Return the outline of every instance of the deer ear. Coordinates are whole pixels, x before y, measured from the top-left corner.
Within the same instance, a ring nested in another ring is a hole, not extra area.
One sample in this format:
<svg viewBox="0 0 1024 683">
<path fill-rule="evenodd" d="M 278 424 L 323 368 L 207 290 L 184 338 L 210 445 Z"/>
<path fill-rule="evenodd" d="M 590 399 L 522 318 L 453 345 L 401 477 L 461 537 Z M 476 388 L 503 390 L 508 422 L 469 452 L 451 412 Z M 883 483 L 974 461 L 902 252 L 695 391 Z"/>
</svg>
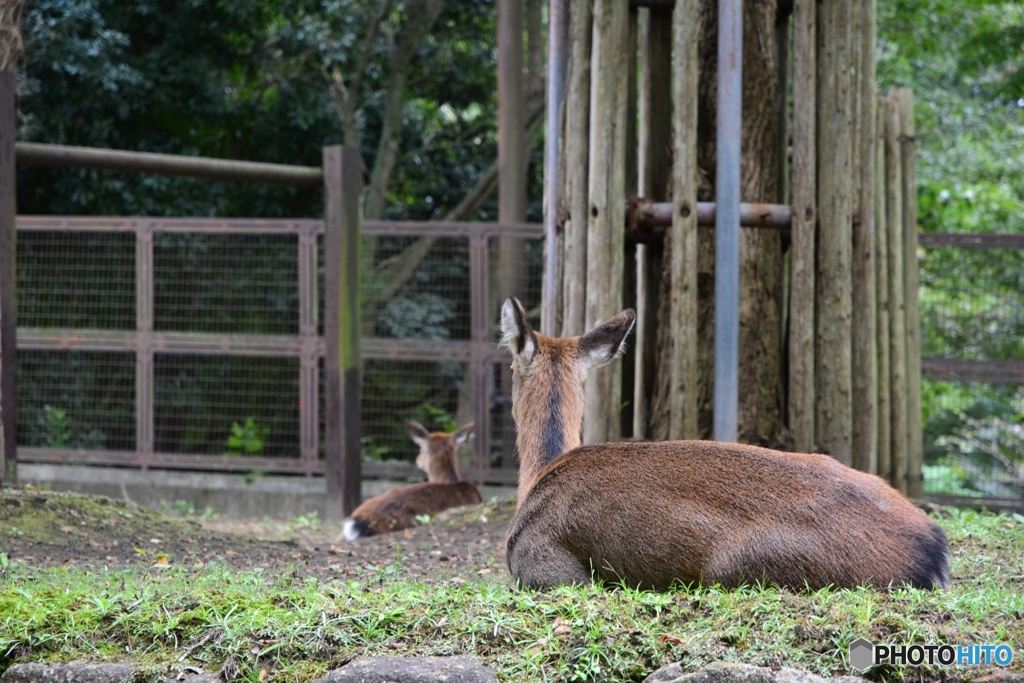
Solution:
<svg viewBox="0 0 1024 683">
<path fill-rule="evenodd" d="M 515 297 L 511 297 L 504 302 L 501 311 L 501 322 L 503 337 L 501 344 L 510 350 L 515 361 L 522 371 L 528 366 L 537 348 L 537 343 L 535 334 L 527 321 L 527 315 L 521 303 Z"/>
<path fill-rule="evenodd" d="M 430 434 L 425 427 L 416 421 L 411 419 L 406 422 L 406 426 L 409 434 L 413 441 L 424 448 L 429 448 L 430 440 Z"/>
<path fill-rule="evenodd" d="M 635 320 L 635 312 L 631 309 L 627 309 L 590 331 L 579 339 L 578 346 L 580 357 L 587 370 L 607 364 L 622 354 L 625 348 L 625 339 L 634 326 Z"/>
<path fill-rule="evenodd" d="M 475 425 L 472 421 L 457 430 L 453 435 L 453 439 L 456 446 L 462 445 L 464 443 L 469 439 L 473 432 Z"/>
</svg>

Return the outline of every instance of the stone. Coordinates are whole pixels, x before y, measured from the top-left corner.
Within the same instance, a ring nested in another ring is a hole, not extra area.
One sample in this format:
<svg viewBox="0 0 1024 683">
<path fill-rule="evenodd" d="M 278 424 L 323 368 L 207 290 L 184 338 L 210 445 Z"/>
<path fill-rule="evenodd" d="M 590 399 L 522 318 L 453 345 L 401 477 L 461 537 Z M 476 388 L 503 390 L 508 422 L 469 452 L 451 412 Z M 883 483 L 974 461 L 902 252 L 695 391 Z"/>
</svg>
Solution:
<svg viewBox="0 0 1024 683">
<path fill-rule="evenodd" d="M 64 664 L 49 664 L 29 663 L 12 665 L 0 678 L 0 683 L 122 683 L 132 676 L 133 668 L 129 663 L 89 664 L 82 662 L 72 662 Z"/>
<path fill-rule="evenodd" d="M 466 656 L 405 658 L 394 656 L 379 657 L 355 660 L 344 666 L 329 673 L 314 683 L 498 683 L 495 672 L 475 658 Z"/>
<path fill-rule="evenodd" d="M 1013 672 L 1005 669 L 997 669 L 981 677 L 975 679 L 974 683 L 1024 683 L 1024 673 Z"/>
<path fill-rule="evenodd" d="M 714 662 L 692 673 L 685 673 L 680 663 L 673 663 L 654 672 L 645 679 L 643 683 L 868 683 L 864 679 L 853 676 L 844 676 L 827 680 L 804 670 L 787 667 L 778 670 L 741 663 L 723 662 Z M 996 683 L 1024 683 L 1020 682 L 1001 681 Z"/>
</svg>

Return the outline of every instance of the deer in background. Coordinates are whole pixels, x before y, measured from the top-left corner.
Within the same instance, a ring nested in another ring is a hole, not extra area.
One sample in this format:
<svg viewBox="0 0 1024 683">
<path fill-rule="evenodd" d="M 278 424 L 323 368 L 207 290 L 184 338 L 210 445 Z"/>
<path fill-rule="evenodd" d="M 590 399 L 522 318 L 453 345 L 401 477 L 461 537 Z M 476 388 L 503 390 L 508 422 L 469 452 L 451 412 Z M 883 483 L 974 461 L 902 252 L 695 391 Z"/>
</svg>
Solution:
<svg viewBox="0 0 1024 683">
<path fill-rule="evenodd" d="M 618 358 L 636 315 L 627 309 L 581 337 L 551 338 L 532 331 L 521 303 L 512 297 L 502 306 L 503 343 L 513 354 L 513 410 L 520 461 L 518 506 L 507 537 L 507 562 L 511 574 L 522 586 L 540 588 L 599 580 L 662 590 L 678 582 L 732 587 L 761 581 L 794 588 L 849 587 L 863 584 L 879 588 L 906 584 L 921 588 L 949 585 L 949 550 L 943 530 L 880 478 L 848 468 L 827 455 L 787 453 L 747 445 L 706 441 L 622 442 L 581 446 L 585 378 L 590 370 Z"/>
<path fill-rule="evenodd" d="M 430 433 L 418 422 L 410 420 L 405 424 L 412 439 L 421 448 L 415 464 L 427 474 L 428 481 L 394 489 L 365 501 L 352 514 L 343 527 L 343 537 L 350 541 L 363 537 L 406 529 L 417 525 L 419 516 L 432 515 L 450 508 L 481 503 L 482 497 L 475 485 L 461 481 L 456 454 L 458 447 L 468 440 L 475 426 L 471 422 L 452 434 L 438 432 Z"/>
</svg>

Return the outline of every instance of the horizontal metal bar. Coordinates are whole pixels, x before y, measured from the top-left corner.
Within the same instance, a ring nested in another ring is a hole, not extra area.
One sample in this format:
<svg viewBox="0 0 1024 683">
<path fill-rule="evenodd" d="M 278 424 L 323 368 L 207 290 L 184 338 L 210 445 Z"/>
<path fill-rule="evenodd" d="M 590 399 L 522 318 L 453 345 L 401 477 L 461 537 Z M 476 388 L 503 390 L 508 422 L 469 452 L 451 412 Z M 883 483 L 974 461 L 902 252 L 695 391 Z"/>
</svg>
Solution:
<svg viewBox="0 0 1024 683">
<path fill-rule="evenodd" d="M 626 219 L 628 234 L 639 241 L 659 241 L 663 238 L 665 229 L 672 224 L 672 202 L 656 202 L 642 198 L 632 198 L 627 208 Z M 740 226 L 745 227 L 775 229 L 781 232 L 788 232 L 792 218 L 792 208 L 788 205 L 753 203 L 740 203 Z M 712 202 L 697 202 L 698 226 L 710 227 L 715 225 L 716 205 Z"/>
<path fill-rule="evenodd" d="M 22 231 L 88 232 L 132 232 L 143 231 L 175 233 L 224 234 L 283 234 L 290 235 L 308 232 L 316 233 L 324 231 L 322 221 L 311 219 L 286 219 L 280 220 L 266 219 L 167 218 L 57 216 L 19 215 L 17 219 L 17 230 Z"/>
<path fill-rule="evenodd" d="M 314 219 L 253 219 L 104 217 L 18 215 L 16 229 L 26 231 L 104 232 L 133 232 L 141 230 L 174 233 L 231 234 L 238 233 L 271 234 L 324 233 L 323 221 Z M 442 237 L 467 238 L 477 235 L 484 237 L 504 236 L 543 239 L 543 225 L 530 223 L 502 223 L 435 221 L 412 222 L 390 221 L 363 221 L 363 234 L 415 237 Z"/>
<path fill-rule="evenodd" d="M 985 249 L 1024 249 L 1024 234 L 1008 234 L 986 233 L 982 234 L 956 233 L 918 232 L 918 241 L 920 246 L 930 248 L 962 248 Z"/>
<path fill-rule="evenodd" d="M 501 223 L 446 221 L 405 222 L 395 221 L 363 221 L 363 233 L 367 235 L 384 235 L 418 237 L 430 236 L 447 237 L 470 237 L 476 235 L 487 237 L 497 236 L 542 239 L 544 234 L 544 225 L 539 223 Z"/>
<path fill-rule="evenodd" d="M 23 142 L 17 142 L 15 146 L 16 164 L 68 168 L 81 168 L 204 178 L 219 181 L 266 183 L 314 188 L 322 187 L 323 177 L 321 168 L 257 162 L 141 152 Z"/>
<path fill-rule="evenodd" d="M 1024 361 L 1000 361 L 968 360 L 930 357 L 921 359 L 921 370 L 923 379 L 937 381 L 976 382 L 995 384 L 1024 385 Z"/>
<path fill-rule="evenodd" d="M 216 355 L 262 357 L 301 357 L 303 338 L 299 335 L 228 334 L 179 332 L 152 332 L 151 345 L 156 354 Z M 429 362 L 467 362 L 472 358 L 474 345 L 478 345 L 482 354 L 490 356 L 493 362 L 505 362 L 508 353 L 494 344 L 459 340 L 396 339 L 370 337 L 362 340 L 364 358 L 371 360 L 418 361 Z M 136 330 L 99 330 L 20 327 L 17 334 L 17 346 L 20 350 L 134 352 L 140 342 Z M 314 353 L 320 358 L 324 355 L 324 339 L 318 336 Z"/>
<path fill-rule="evenodd" d="M 153 453 L 148 460 L 151 469 L 179 469 L 209 471 L 278 473 L 283 474 L 306 474 L 309 470 L 307 464 L 298 457 L 290 458 L 274 458 L 251 456 L 224 456 L 193 454 Z M 38 447 L 18 447 L 18 462 L 37 463 L 137 467 L 142 463 L 139 454 L 133 451 L 46 448 Z M 420 481 L 425 478 L 424 473 L 411 463 L 364 461 L 362 465 L 363 478 L 403 481 Z M 482 483 L 515 486 L 518 474 L 516 470 L 494 468 L 483 472 Z M 312 473 L 322 475 L 324 471 L 324 460 L 318 459 L 312 463 Z"/>
<path fill-rule="evenodd" d="M 947 494 L 925 494 L 924 500 L 946 506 L 973 509 L 982 509 L 997 512 L 1019 512 L 1024 513 L 1024 497 L 1018 498 L 999 498 L 964 496 L 959 496 Z"/>
</svg>

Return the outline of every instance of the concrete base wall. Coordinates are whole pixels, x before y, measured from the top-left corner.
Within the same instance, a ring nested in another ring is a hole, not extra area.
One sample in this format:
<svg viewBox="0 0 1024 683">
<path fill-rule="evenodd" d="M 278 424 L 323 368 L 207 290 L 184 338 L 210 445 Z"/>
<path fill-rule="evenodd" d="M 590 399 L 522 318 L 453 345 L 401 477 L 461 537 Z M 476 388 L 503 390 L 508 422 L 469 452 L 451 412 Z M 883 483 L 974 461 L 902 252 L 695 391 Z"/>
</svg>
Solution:
<svg viewBox="0 0 1024 683">
<path fill-rule="evenodd" d="M 107 496 L 156 509 L 182 501 L 192 505 L 198 513 L 209 507 L 224 516 L 236 518 L 287 520 L 316 511 L 323 518 L 326 507 L 325 483 L 323 477 L 235 474 L 166 470 L 147 470 L 105 467 L 37 464 L 20 463 L 18 467 L 19 483 L 56 491 L 68 491 Z M 408 482 L 365 480 L 361 483 L 363 499 L 378 495 Z M 515 497 L 516 490 L 510 487 L 482 486 L 480 490 L 484 499 Z"/>
</svg>

